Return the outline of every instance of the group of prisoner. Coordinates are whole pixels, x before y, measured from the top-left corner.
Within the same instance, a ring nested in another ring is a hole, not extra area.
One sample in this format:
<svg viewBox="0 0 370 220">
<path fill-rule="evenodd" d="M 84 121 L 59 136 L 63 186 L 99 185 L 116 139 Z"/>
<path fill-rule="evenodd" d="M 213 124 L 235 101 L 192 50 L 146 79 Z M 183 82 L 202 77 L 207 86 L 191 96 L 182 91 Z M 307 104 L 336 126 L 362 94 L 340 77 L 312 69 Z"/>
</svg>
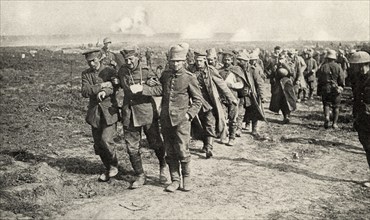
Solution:
<svg viewBox="0 0 370 220">
<path fill-rule="evenodd" d="M 269 110 L 276 113 L 282 112 L 284 124 L 290 124 L 290 113 L 298 108 L 296 102 L 307 101 L 317 95 L 323 103 L 325 129 L 338 129 L 339 107 L 345 84 L 351 86 L 354 99 L 353 109 L 354 125 L 370 166 L 370 73 L 369 69 L 370 55 L 364 51 L 351 50 L 347 57 L 341 51 L 327 49 L 319 61 L 313 58 L 313 50 L 309 48 L 303 50 L 300 54 L 294 49 L 282 49 L 277 45 L 270 56 L 262 58 L 260 49 L 231 51 L 216 51 L 215 47 L 204 51 L 192 51 L 187 43 L 181 43 L 170 47 L 167 53 L 166 66 L 154 72 L 152 66 L 151 53 L 147 51 L 146 66 L 137 47 L 127 47 L 120 51 L 125 63 L 120 66 L 116 59 L 117 55 L 109 50 L 110 38 L 105 38 L 102 50 L 91 50 L 83 53 L 89 66 L 82 74 L 82 95 L 90 100 L 85 121 L 91 126 L 95 153 L 99 155 L 106 169 L 99 177 L 99 181 L 107 182 L 118 174 L 118 163 L 113 138 L 116 134 L 117 122 L 121 122 L 124 130 L 124 139 L 131 164 L 135 173 L 135 179 L 130 185 L 131 190 L 145 185 L 146 178 L 140 153 L 140 144 L 144 133 L 149 145 L 154 151 L 159 161 L 159 182 L 164 183 L 168 182 L 165 173 L 168 164 L 171 182 L 164 190 L 171 192 L 178 190 L 190 191 L 193 185 L 190 176 L 190 166 L 191 158 L 189 148 L 191 138 L 203 140 L 202 150 L 207 159 L 212 158 L 214 141 L 218 138 L 220 143 L 233 146 L 236 137 L 240 137 L 242 130 L 251 130 L 251 135 L 257 138 L 261 137 L 258 131 L 258 121 L 266 120 L 263 105 L 267 100 L 264 81 L 269 79 L 271 87 L 271 98 L 269 102 Z"/>
</svg>

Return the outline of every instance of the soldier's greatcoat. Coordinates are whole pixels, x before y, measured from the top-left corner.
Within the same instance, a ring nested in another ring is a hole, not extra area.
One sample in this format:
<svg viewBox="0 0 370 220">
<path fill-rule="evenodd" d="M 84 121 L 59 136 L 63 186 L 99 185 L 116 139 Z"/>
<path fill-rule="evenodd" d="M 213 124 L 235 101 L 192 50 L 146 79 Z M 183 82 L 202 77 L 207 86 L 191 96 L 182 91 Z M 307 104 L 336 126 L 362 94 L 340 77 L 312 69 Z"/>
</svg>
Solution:
<svg viewBox="0 0 370 220">
<path fill-rule="evenodd" d="M 289 76 L 280 78 L 277 74 L 276 71 L 272 72 L 273 80 L 271 91 L 272 92 L 270 106 L 269 105 L 269 110 L 279 113 L 279 110 L 284 110 L 284 105 L 287 109 L 286 110 L 290 111 L 294 111 L 296 108 L 296 97 L 293 84 L 292 78 L 295 78 L 294 73 L 291 67 L 287 64 L 278 64 L 277 69 L 282 68 L 284 68 L 288 70 L 288 75 Z"/>
<path fill-rule="evenodd" d="M 88 109 L 86 117 L 86 122 L 95 128 L 99 127 L 102 115 L 105 120 L 107 125 L 112 125 L 118 121 L 118 110 L 117 103 L 114 97 L 113 88 L 111 87 L 102 88 L 100 84 L 103 82 L 110 81 L 112 77 L 116 76 L 116 71 L 112 68 L 101 65 L 100 69 L 96 71 L 95 69 L 90 68 L 82 72 L 82 85 L 81 92 L 83 97 L 89 98 L 89 102 Z M 101 91 L 106 91 L 106 97 L 103 101 L 99 102 L 97 98 L 97 94 Z"/>
<path fill-rule="evenodd" d="M 138 127 L 151 124 L 156 117 L 158 117 L 158 111 L 157 113 L 155 102 L 151 96 L 147 96 L 141 93 L 133 94 L 130 89 L 130 86 L 136 84 L 145 84 L 147 80 L 153 77 L 157 76 L 146 67 L 142 67 L 140 62 L 135 69 L 131 70 L 126 67 L 127 66 L 122 66 L 118 72 L 118 76 L 120 83 L 120 85 L 123 89 L 124 94 L 122 110 L 123 126 L 127 128 L 130 127 Z"/>
</svg>

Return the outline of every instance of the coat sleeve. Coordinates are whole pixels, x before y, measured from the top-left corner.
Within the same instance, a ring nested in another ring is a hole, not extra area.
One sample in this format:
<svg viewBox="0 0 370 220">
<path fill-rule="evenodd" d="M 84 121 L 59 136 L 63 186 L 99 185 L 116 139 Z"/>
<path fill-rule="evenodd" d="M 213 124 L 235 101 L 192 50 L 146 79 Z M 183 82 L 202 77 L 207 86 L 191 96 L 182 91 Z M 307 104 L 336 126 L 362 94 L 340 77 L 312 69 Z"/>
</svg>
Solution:
<svg viewBox="0 0 370 220">
<path fill-rule="evenodd" d="M 228 87 L 226 83 L 223 79 L 219 74 L 217 70 L 213 71 L 209 71 L 211 72 L 211 76 L 213 81 L 218 89 L 218 91 L 224 95 L 230 103 L 234 101 L 235 102 L 237 102 L 236 98 L 234 96 L 231 91 Z"/>
<path fill-rule="evenodd" d="M 339 76 L 337 82 L 339 86 L 344 87 L 345 78 L 343 69 L 339 66 Z"/>
<path fill-rule="evenodd" d="M 165 82 L 166 74 L 163 74 L 159 81 L 158 85 L 154 86 L 150 86 L 146 84 L 143 84 L 143 88 L 142 95 L 149 96 L 162 96 L 163 90 L 163 85 Z"/>
<path fill-rule="evenodd" d="M 191 98 L 192 102 L 187 112 L 190 116 L 192 119 L 197 115 L 200 110 L 202 106 L 202 97 L 198 82 L 196 78 L 194 77 L 190 77 L 189 82 L 188 91 L 189 95 Z"/>
<path fill-rule="evenodd" d="M 81 93 L 83 97 L 87 98 L 93 95 L 97 95 L 101 90 L 101 85 L 99 84 L 93 85 L 89 80 L 86 73 L 82 73 L 82 82 Z"/>
<path fill-rule="evenodd" d="M 265 96 L 264 91 L 264 86 L 263 88 L 264 82 L 261 76 L 262 72 L 263 72 L 262 69 L 258 68 L 258 71 L 255 71 L 253 74 L 253 78 L 255 82 L 256 90 L 258 94 L 261 98 L 262 99 L 264 99 Z"/>
</svg>

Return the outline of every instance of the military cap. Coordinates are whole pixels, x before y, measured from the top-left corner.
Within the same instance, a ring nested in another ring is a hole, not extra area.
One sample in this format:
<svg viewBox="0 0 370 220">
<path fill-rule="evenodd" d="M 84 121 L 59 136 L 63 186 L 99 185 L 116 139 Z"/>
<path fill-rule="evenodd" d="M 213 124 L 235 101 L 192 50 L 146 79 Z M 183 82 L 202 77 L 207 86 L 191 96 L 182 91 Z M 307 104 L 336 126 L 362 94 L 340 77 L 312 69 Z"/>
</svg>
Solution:
<svg viewBox="0 0 370 220">
<path fill-rule="evenodd" d="M 132 46 L 125 48 L 120 51 L 120 52 L 123 56 L 125 59 L 131 56 L 138 56 L 138 48 L 135 46 Z"/>
<path fill-rule="evenodd" d="M 206 58 L 207 54 L 203 52 L 195 51 L 194 53 L 195 57 L 202 57 Z"/>
<path fill-rule="evenodd" d="M 169 49 L 170 61 L 182 61 L 186 60 L 186 56 L 189 50 L 189 44 L 185 43 L 181 43 L 176 45 L 171 46 L 170 51 Z"/>
<path fill-rule="evenodd" d="M 360 52 L 356 52 L 350 56 L 349 61 L 349 62 L 354 64 L 363 63 L 370 63 L 370 56 L 367 52 L 363 51 L 358 51 Z"/>
<path fill-rule="evenodd" d="M 217 53 L 215 48 L 211 48 L 211 49 L 206 50 L 207 56 L 207 58 L 217 58 Z"/>
<path fill-rule="evenodd" d="M 235 54 L 231 51 L 225 51 L 222 53 L 225 58 L 228 57 L 233 57 L 234 55 Z"/>
<path fill-rule="evenodd" d="M 111 43 L 111 42 L 110 38 L 107 37 L 103 39 L 103 43 L 106 44 L 107 43 Z"/>
<path fill-rule="evenodd" d="M 251 60 L 250 59 L 248 55 L 246 52 L 240 52 L 237 56 L 236 58 L 242 60 L 247 61 Z"/>
<path fill-rule="evenodd" d="M 91 61 L 98 57 L 97 51 L 98 52 L 101 50 L 96 49 L 94 50 L 87 51 L 82 53 L 82 55 L 84 55 L 86 60 L 89 61 Z"/>
<path fill-rule="evenodd" d="M 279 46 L 277 46 L 273 49 L 276 50 L 280 50 L 282 48 Z"/>
</svg>

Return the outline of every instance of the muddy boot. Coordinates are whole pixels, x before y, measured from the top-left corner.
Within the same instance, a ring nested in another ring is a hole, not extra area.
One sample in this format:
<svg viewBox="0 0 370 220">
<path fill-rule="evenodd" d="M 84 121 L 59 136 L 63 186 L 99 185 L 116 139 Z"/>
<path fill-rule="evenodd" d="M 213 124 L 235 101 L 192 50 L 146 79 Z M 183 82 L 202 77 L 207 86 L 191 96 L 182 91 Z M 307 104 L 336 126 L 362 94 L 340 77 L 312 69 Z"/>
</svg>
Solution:
<svg viewBox="0 0 370 220">
<path fill-rule="evenodd" d="M 159 162 L 160 166 L 160 170 L 159 179 L 161 184 L 163 184 L 167 182 L 167 179 L 165 174 L 166 164 L 164 157 L 162 161 L 161 159 Z"/>
<path fill-rule="evenodd" d="M 252 121 L 252 130 L 251 134 L 256 137 L 260 136 L 259 135 L 258 130 L 258 121 Z"/>
<path fill-rule="evenodd" d="M 213 155 L 213 151 L 212 153 L 213 147 L 214 138 L 210 136 L 209 136 L 207 137 L 206 138 L 206 153 L 205 151 L 206 155 L 207 160 L 208 159 L 212 157 Z"/>
<path fill-rule="evenodd" d="M 190 162 L 181 162 L 182 176 L 183 183 L 183 187 L 182 190 L 185 191 L 191 191 L 192 189 L 192 183 L 190 177 Z"/>
<path fill-rule="evenodd" d="M 142 164 L 141 156 L 138 154 L 136 155 L 130 155 L 130 160 L 133 168 L 135 172 L 136 177 L 135 181 L 131 184 L 130 189 L 134 189 L 142 187 L 145 183 L 146 179 L 146 176 L 145 176 Z"/>
<path fill-rule="evenodd" d="M 288 113 L 283 113 L 284 119 L 283 120 L 283 124 L 289 124 L 290 122 L 290 114 Z"/>
<path fill-rule="evenodd" d="M 324 106 L 324 118 L 325 116 L 324 123 L 324 128 L 327 129 L 329 128 L 330 114 L 330 110 L 329 106 Z"/>
<path fill-rule="evenodd" d="M 241 128 L 245 131 L 250 131 L 250 126 L 251 124 L 249 120 L 247 123 L 246 121 L 245 127 Z"/>
<path fill-rule="evenodd" d="M 170 172 L 171 179 L 172 183 L 165 188 L 165 191 L 169 192 L 173 192 L 177 190 L 180 186 L 180 177 L 179 166 L 179 162 L 177 161 L 169 161 L 168 164 Z"/>
<path fill-rule="evenodd" d="M 159 161 L 160 169 L 159 179 L 160 183 L 164 184 L 165 183 L 167 182 L 167 179 L 165 175 L 166 162 L 165 159 L 165 152 L 163 148 L 162 148 L 155 150 L 156 155 Z"/>
<path fill-rule="evenodd" d="M 332 128 L 334 129 L 338 129 L 338 125 L 337 123 L 339 116 L 339 108 L 333 108 L 333 121 Z"/>
<path fill-rule="evenodd" d="M 237 135 L 235 135 L 237 127 L 236 124 L 231 124 L 229 128 L 229 142 L 226 144 L 229 146 L 233 146 L 235 143 L 235 136 Z"/>
</svg>

